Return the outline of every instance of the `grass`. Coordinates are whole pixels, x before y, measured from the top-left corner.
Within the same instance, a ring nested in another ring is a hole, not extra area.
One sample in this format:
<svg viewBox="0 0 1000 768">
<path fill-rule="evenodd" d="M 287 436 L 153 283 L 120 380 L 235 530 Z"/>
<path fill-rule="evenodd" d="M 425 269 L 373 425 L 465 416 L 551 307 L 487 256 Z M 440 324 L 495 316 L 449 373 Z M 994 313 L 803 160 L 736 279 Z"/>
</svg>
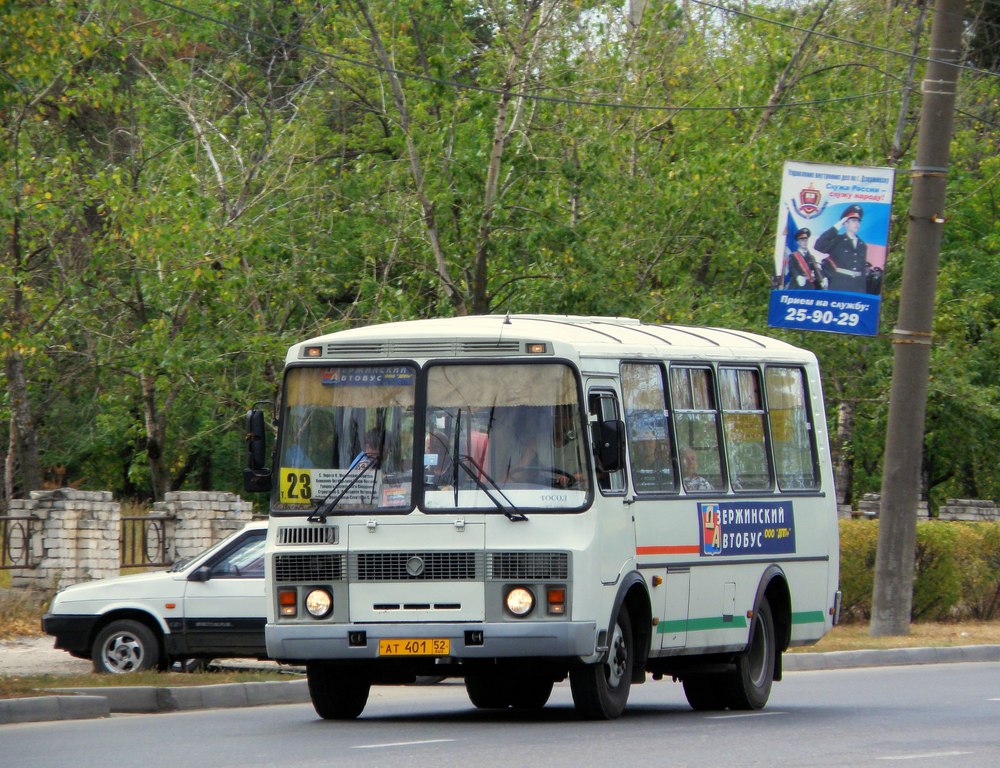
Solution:
<svg viewBox="0 0 1000 768">
<path fill-rule="evenodd" d="M 48 598 L 43 595 L 22 591 L 16 591 L 4 588 L 0 581 L 0 641 L 20 636 L 38 636 L 42 634 L 41 625 L 41 617 L 48 605 Z"/>
<path fill-rule="evenodd" d="M 796 649 L 792 652 L 800 653 L 902 648 L 931 646 L 944 647 L 969 645 L 1000 644 L 1000 620 L 989 621 L 935 622 L 914 623 L 910 625 L 909 634 L 904 636 L 872 637 L 868 623 L 855 623 L 838 625 L 815 645 Z"/>
<path fill-rule="evenodd" d="M 151 686 L 160 688 L 234 683 L 286 681 L 296 679 L 291 675 L 274 672 L 243 671 L 237 672 L 220 671 L 196 673 L 161 672 L 144 672 L 121 675 L 103 675 L 94 673 L 83 675 L 58 675 L 0 676 L 0 699 L 50 695 L 51 689 L 66 688 L 93 688 L 123 686 Z"/>
</svg>

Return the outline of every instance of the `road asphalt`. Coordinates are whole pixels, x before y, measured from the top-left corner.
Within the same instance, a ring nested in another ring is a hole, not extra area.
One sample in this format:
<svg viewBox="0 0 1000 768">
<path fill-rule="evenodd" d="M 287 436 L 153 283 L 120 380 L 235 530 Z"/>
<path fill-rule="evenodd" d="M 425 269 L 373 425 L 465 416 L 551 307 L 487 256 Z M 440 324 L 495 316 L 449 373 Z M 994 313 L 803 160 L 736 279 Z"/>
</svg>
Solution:
<svg viewBox="0 0 1000 768">
<path fill-rule="evenodd" d="M 155 713 L 214 708 L 228 708 L 309 702 L 306 680 L 298 677 L 290 681 L 220 684 L 184 687 L 132 686 L 89 688 L 51 688 L 52 695 L 0 700 L 0 724 L 109 717 L 121 713 Z M 829 670 L 865 667 L 970 662 L 1000 662 L 1000 644 L 947 647 L 926 647 L 884 650 L 865 650 L 822 653 L 791 653 L 783 655 L 783 670 L 787 672 Z M 11 643 L 0 644 L 0 674 L 24 674 L 18 671 L 17 652 L 11 652 Z M 83 664 L 85 671 L 90 669 L 89 661 L 71 660 L 74 664 Z M 236 666 L 253 666 L 253 662 L 235 662 Z"/>
</svg>

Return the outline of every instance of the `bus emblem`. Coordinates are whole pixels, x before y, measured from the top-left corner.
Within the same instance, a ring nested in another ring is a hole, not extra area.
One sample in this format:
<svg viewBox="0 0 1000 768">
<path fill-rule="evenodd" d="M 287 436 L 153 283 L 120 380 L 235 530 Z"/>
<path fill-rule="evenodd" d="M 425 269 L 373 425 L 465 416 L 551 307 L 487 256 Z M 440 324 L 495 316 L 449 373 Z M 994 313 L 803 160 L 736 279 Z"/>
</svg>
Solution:
<svg viewBox="0 0 1000 768">
<path fill-rule="evenodd" d="M 406 561 L 405 568 L 408 575 L 415 578 L 421 576 L 424 572 L 425 564 L 422 558 L 418 556 L 412 556 Z"/>
<path fill-rule="evenodd" d="M 721 528 L 721 515 L 719 503 L 704 503 L 699 505 L 701 511 L 702 533 L 702 541 L 703 555 L 716 555 L 722 553 Z"/>
</svg>

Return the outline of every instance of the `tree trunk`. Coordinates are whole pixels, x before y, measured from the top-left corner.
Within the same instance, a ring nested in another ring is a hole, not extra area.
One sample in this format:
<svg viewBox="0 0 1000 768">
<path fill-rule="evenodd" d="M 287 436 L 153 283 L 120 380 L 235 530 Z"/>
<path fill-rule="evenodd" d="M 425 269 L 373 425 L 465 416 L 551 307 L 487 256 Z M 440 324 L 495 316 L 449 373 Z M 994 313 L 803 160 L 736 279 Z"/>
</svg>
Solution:
<svg viewBox="0 0 1000 768">
<path fill-rule="evenodd" d="M 171 490 L 169 486 L 169 476 L 164 460 L 165 428 L 157 410 L 155 376 L 144 372 L 140 376 L 145 433 L 145 445 L 154 501 L 162 500 L 165 492 Z"/>
<path fill-rule="evenodd" d="M 387 53 L 376 25 L 364 0 L 354 0 L 371 34 L 370 44 L 390 83 L 394 103 L 399 114 L 399 125 L 404 137 L 415 192 L 420 205 L 426 233 L 435 261 L 437 274 L 445 294 L 459 316 L 468 315 L 468 298 L 456 284 L 446 260 L 437 223 L 437 217 L 434 203 L 426 190 L 424 169 L 410 130 L 410 115 L 399 78 Z"/>
<path fill-rule="evenodd" d="M 810 27 L 808 32 L 802 39 L 798 47 L 778 79 L 767 104 L 755 129 L 748 143 L 753 143 L 764 129 L 773 116 L 782 100 L 785 92 L 795 85 L 796 80 L 792 75 L 812 37 L 813 32 L 825 15 L 833 0 L 826 0 Z"/>
<path fill-rule="evenodd" d="M 16 350 L 12 350 L 7 353 L 5 364 L 11 412 L 10 423 L 13 461 L 8 461 L 8 466 L 20 468 L 21 490 L 25 495 L 32 490 L 42 489 L 42 474 L 34 421 L 28 396 L 22 355 Z M 7 484 L 13 490 L 16 486 L 13 477 L 7 477 Z"/>
<path fill-rule="evenodd" d="M 841 401 L 837 408 L 837 425 L 833 450 L 835 489 L 838 504 L 850 504 L 853 492 L 853 456 L 852 443 L 854 427 L 855 410 L 853 402 Z"/>
</svg>

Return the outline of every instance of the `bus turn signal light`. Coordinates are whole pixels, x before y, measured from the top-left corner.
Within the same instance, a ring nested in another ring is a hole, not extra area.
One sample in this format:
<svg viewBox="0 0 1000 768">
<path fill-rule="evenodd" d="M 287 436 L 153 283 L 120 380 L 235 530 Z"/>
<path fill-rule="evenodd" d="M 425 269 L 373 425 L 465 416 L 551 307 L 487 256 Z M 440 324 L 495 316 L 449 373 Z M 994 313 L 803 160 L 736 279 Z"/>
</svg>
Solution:
<svg viewBox="0 0 1000 768">
<path fill-rule="evenodd" d="M 279 616 L 287 618 L 294 618 L 297 614 L 297 592 L 293 589 L 282 589 L 278 591 L 278 598 Z"/>
<path fill-rule="evenodd" d="M 550 588 L 547 591 L 548 613 L 553 614 L 564 614 L 565 610 L 566 592 L 565 588 Z"/>
</svg>

